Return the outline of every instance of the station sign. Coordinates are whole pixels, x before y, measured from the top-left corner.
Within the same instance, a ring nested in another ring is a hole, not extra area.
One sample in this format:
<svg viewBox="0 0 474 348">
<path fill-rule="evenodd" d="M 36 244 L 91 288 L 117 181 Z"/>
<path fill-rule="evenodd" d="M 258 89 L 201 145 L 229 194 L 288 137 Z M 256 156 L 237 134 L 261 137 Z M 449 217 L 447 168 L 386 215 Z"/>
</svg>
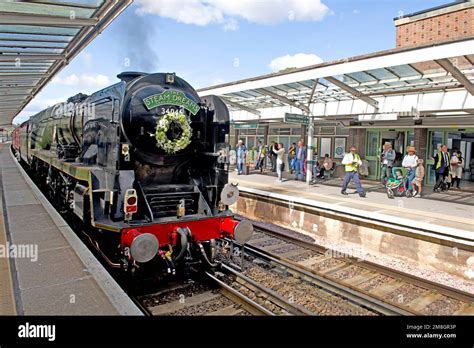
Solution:
<svg viewBox="0 0 474 348">
<path fill-rule="evenodd" d="M 365 121 L 395 121 L 398 119 L 398 115 L 395 111 L 395 113 L 384 113 L 372 114 L 360 115 L 358 116 L 358 120 L 362 122 Z"/>
<path fill-rule="evenodd" d="M 248 124 L 233 124 L 234 129 L 256 129 L 258 128 L 258 124 L 252 123 Z"/>
<path fill-rule="evenodd" d="M 298 114 L 285 113 L 284 118 L 284 122 L 286 123 L 290 123 L 303 124 L 308 125 L 310 120 L 310 118 L 309 117 L 304 115 Z"/>
</svg>

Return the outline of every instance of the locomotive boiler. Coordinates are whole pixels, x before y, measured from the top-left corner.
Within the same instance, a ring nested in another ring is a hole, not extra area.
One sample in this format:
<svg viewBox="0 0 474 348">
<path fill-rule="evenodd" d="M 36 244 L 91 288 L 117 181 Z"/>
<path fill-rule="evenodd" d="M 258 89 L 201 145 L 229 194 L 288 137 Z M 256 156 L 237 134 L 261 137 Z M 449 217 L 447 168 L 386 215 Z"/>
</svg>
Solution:
<svg viewBox="0 0 474 348">
<path fill-rule="evenodd" d="M 235 220 L 229 206 L 237 200 L 239 190 L 228 182 L 228 153 L 229 113 L 224 103 L 216 96 L 200 97 L 188 83 L 174 74 L 126 72 L 119 75 L 120 82 L 90 95 L 78 94 L 33 116 L 14 131 L 12 146 L 19 160 L 24 161 L 40 184 L 45 187 L 52 201 L 62 213 L 76 215 L 83 223 L 83 229 L 92 244 L 110 265 L 131 274 L 150 271 L 158 275 L 171 274 L 188 269 L 197 263 L 214 266 L 216 242 L 228 237 L 243 245 L 251 238 L 253 227 L 249 222 Z"/>
</svg>

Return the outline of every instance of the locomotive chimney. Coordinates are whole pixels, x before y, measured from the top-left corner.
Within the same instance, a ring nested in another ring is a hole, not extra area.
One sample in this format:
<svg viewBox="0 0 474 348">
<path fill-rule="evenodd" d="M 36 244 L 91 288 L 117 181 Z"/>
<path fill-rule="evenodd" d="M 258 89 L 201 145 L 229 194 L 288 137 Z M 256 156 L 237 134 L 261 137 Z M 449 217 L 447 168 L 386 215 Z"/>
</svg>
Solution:
<svg viewBox="0 0 474 348">
<path fill-rule="evenodd" d="M 148 74 L 141 72 L 123 72 L 119 74 L 116 77 L 127 83 L 137 78 Z"/>
</svg>

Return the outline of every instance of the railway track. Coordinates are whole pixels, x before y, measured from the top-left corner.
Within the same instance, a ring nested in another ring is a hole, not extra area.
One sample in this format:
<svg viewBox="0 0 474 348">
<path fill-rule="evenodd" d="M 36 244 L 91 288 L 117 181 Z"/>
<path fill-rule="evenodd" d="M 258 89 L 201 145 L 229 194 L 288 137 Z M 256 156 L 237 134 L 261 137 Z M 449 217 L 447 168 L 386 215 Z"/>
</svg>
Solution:
<svg viewBox="0 0 474 348">
<path fill-rule="evenodd" d="M 210 316 L 214 315 L 221 316 L 269 316 L 289 314 L 285 308 L 292 306 L 289 304 L 285 304 L 283 299 L 276 299 L 271 294 L 263 295 L 266 290 L 261 287 L 252 287 L 247 285 L 247 292 L 239 288 L 221 272 L 214 273 L 204 272 L 201 280 L 190 282 L 172 284 L 156 292 L 149 294 L 132 296 L 133 300 L 146 315 L 151 316 Z M 244 285 L 243 281 L 240 285 Z"/>
<path fill-rule="evenodd" d="M 281 264 L 295 272 L 303 273 L 305 277 L 314 280 L 316 284 L 323 283 L 328 283 L 334 292 L 344 296 L 348 294 L 354 296 L 355 303 L 360 299 L 373 303 L 373 307 L 368 306 L 376 311 L 384 306 L 388 308 L 387 314 L 413 315 L 474 315 L 474 298 L 472 294 L 405 273 L 396 271 L 367 261 L 347 256 L 314 244 L 307 240 L 268 229 L 256 223 L 257 227 L 253 238 L 245 247 L 245 253 L 250 255 L 268 259 L 272 263 Z"/>
<path fill-rule="evenodd" d="M 251 282 L 253 286 L 260 286 L 281 298 L 282 302 L 293 305 L 295 309 L 288 312 L 292 315 L 410 315 L 408 311 L 378 300 L 330 280 L 320 277 L 292 264 L 263 252 L 247 244 L 244 248 L 243 257 L 230 257 L 228 261 L 223 263 L 223 268 L 246 283 Z"/>
</svg>

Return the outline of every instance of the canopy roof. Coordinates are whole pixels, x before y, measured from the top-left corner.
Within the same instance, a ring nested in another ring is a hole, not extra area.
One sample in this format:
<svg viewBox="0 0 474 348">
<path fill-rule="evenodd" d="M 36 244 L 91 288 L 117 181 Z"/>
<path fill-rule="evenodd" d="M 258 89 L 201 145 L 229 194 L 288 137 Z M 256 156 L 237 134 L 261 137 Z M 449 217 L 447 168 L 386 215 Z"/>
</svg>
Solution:
<svg viewBox="0 0 474 348">
<path fill-rule="evenodd" d="M 248 79 L 206 88 L 199 90 L 200 95 L 216 94 L 222 97 L 233 112 L 234 121 L 249 119 L 249 114 L 253 114 L 252 118 L 269 118 L 282 117 L 289 106 L 293 112 L 317 116 L 337 116 L 408 111 L 413 109 L 434 111 L 438 110 L 474 110 L 474 38 L 436 45 L 416 48 L 390 50 L 316 65 Z M 440 105 L 446 102 L 446 94 L 452 91 L 458 92 L 456 99 L 449 105 Z M 399 98 L 407 95 L 425 96 L 424 101 L 420 99 L 413 101 Z M 426 96 L 432 96 L 436 94 L 437 98 L 431 98 L 428 106 Z M 394 104 L 395 96 L 398 102 Z"/>
<path fill-rule="evenodd" d="M 42 0 L 31 2 L 10 1 L 0 0 L 0 125 L 10 125 L 11 121 L 52 78 L 65 66 L 124 10 L 133 0 L 89 0 L 51 1 Z"/>
</svg>

